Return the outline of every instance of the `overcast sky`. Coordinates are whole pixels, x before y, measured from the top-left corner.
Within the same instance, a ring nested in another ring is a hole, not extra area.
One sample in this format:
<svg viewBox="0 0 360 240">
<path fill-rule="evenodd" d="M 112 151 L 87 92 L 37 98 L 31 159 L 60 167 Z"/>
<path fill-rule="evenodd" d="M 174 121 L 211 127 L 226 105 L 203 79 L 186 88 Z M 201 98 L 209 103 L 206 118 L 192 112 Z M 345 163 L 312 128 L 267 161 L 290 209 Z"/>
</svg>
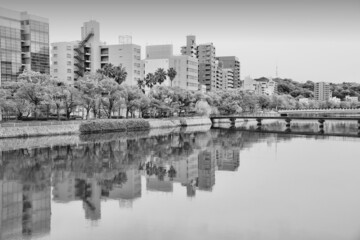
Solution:
<svg viewBox="0 0 360 240">
<path fill-rule="evenodd" d="M 144 48 L 148 44 L 174 44 L 174 53 L 179 54 L 180 46 L 184 45 L 186 35 L 192 34 L 197 36 L 197 43 L 214 42 L 217 56 L 228 55 L 236 55 L 241 61 L 241 79 L 248 75 L 255 77 L 275 77 L 277 64 L 279 77 L 285 77 L 300 81 L 312 80 L 317 81 L 341 82 L 348 81 L 360 83 L 360 0 L 224 0 L 154 0 L 82 0 L 78 1 L 62 0 L 1 0 L 1 6 L 15 10 L 22 11 L 49 18 L 50 22 L 50 42 L 80 40 L 80 28 L 83 22 L 92 19 L 100 22 L 101 32 L 101 40 L 111 44 L 118 43 L 118 35 L 133 35 L 133 42 L 140 45 Z"/>
</svg>

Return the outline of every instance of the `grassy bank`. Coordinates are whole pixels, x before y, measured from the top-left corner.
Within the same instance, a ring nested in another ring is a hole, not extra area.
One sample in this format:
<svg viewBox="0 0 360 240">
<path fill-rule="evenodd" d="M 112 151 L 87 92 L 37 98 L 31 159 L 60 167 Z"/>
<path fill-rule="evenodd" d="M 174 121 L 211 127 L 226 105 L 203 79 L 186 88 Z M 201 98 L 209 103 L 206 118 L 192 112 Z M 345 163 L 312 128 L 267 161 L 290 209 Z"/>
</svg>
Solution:
<svg viewBox="0 0 360 240">
<path fill-rule="evenodd" d="M 116 131 L 118 132 L 148 130 L 150 129 L 150 125 L 148 121 L 143 119 L 118 119 L 120 120 L 114 119 L 104 119 L 100 120 L 93 120 L 84 122 L 80 124 L 80 128 L 79 129 L 80 133 L 91 133 L 108 132 L 112 132 Z"/>
</svg>

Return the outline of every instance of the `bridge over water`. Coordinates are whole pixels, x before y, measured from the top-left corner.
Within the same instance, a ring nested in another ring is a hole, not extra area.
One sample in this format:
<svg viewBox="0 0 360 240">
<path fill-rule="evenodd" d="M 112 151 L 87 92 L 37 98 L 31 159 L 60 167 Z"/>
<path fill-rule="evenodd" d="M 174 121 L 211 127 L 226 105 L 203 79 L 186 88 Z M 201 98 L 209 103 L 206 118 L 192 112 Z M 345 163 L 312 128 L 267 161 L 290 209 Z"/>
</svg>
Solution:
<svg viewBox="0 0 360 240">
<path fill-rule="evenodd" d="M 333 117 L 311 116 L 282 116 L 271 114 L 272 115 L 257 114 L 259 115 L 253 114 L 255 115 L 231 115 L 227 116 L 221 115 L 214 115 L 210 116 L 213 126 L 216 120 L 228 119 L 232 128 L 235 128 L 235 123 L 237 119 L 241 119 L 246 120 L 253 119 L 257 121 L 258 130 L 261 130 L 262 122 L 264 120 L 284 120 L 286 123 L 286 131 L 291 133 L 291 122 L 294 120 L 304 120 L 317 121 L 319 124 L 320 133 L 324 133 L 324 123 L 327 121 L 343 121 L 358 122 L 358 130 L 357 134 L 360 135 L 360 116 L 340 117 Z"/>
</svg>

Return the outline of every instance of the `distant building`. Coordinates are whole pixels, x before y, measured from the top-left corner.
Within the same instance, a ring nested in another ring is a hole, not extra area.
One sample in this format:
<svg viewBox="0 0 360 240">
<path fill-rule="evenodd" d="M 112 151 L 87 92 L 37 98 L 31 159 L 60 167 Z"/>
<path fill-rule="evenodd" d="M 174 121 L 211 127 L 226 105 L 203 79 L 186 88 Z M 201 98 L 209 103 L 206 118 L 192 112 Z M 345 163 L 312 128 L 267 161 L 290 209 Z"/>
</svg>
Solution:
<svg viewBox="0 0 360 240">
<path fill-rule="evenodd" d="M 315 96 L 315 100 L 322 101 L 326 101 L 330 99 L 331 98 L 330 85 L 329 83 L 321 82 L 317 82 L 316 84 L 315 82 L 314 90 Z"/>
<path fill-rule="evenodd" d="M 271 79 L 266 78 L 262 77 L 264 78 L 255 79 L 256 82 L 260 85 L 260 89 L 259 93 L 262 94 L 271 96 L 275 94 L 277 94 L 277 83 Z"/>
<path fill-rule="evenodd" d="M 228 69 L 232 69 L 233 75 L 233 88 L 239 88 L 241 87 L 240 72 L 240 64 L 239 59 L 235 56 L 224 56 L 222 57 L 217 57 L 215 58 L 221 62 L 222 62 L 222 67 Z"/>
<path fill-rule="evenodd" d="M 100 24 L 96 21 L 92 20 L 84 23 L 81 29 L 82 37 L 82 41 L 60 42 L 52 43 L 52 62 L 51 71 L 54 77 L 71 83 L 81 77 L 87 72 L 94 73 L 105 65 L 110 63 L 116 66 L 121 64 L 127 73 L 125 83 L 129 85 L 136 85 L 142 75 L 141 56 L 141 48 L 139 45 L 133 44 L 130 36 L 119 36 L 119 44 L 107 45 L 100 41 Z"/>
<path fill-rule="evenodd" d="M 352 102 L 358 102 L 359 100 L 359 98 L 355 96 L 352 97 L 348 95 L 348 96 L 345 97 L 345 101 Z"/>
<path fill-rule="evenodd" d="M 31 70 L 42 73 L 49 74 L 50 72 L 49 43 L 49 21 L 45 18 L 29 14 L 26 12 L 20 12 L 2 8 L 0 8 L 0 37 L 1 41 L 0 56 L 0 83 L 11 82 L 16 81 L 19 74 L 25 69 Z"/>
<path fill-rule="evenodd" d="M 244 79 L 242 89 L 245 91 L 255 92 L 254 93 L 259 91 L 260 86 L 259 86 L 258 82 L 257 82 L 252 78 L 250 76 L 246 76 Z"/>
<path fill-rule="evenodd" d="M 300 100 L 299 98 L 299 103 L 305 104 L 309 104 L 309 99 L 307 98 L 301 98 Z"/>
</svg>

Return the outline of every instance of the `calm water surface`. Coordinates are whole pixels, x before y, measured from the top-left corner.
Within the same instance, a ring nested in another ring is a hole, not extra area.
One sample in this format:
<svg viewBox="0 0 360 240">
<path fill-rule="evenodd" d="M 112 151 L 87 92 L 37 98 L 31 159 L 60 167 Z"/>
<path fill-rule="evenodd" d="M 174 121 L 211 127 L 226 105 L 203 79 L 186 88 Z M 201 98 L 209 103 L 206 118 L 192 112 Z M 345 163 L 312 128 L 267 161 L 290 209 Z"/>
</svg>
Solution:
<svg viewBox="0 0 360 240">
<path fill-rule="evenodd" d="M 78 142 L 49 147 L 3 150 L 1 154 L 0 207 L 1 219 L 0 223 L 1 239 L 180 239 L 337 239 L 360 239 L 360 138 L 348 137 L 307 136 L 288 134 L 273 134 L 224 129 L 215 129 L 199 132 L 187 129 L 167 134 L 134 133 L 131 137 L 120 134 L 86 135 L 81 137 Z M 271 123 L 269 129 L 277 126 Z M 309 128 L 306 122 L 302 128 Z"/>
</svg>

